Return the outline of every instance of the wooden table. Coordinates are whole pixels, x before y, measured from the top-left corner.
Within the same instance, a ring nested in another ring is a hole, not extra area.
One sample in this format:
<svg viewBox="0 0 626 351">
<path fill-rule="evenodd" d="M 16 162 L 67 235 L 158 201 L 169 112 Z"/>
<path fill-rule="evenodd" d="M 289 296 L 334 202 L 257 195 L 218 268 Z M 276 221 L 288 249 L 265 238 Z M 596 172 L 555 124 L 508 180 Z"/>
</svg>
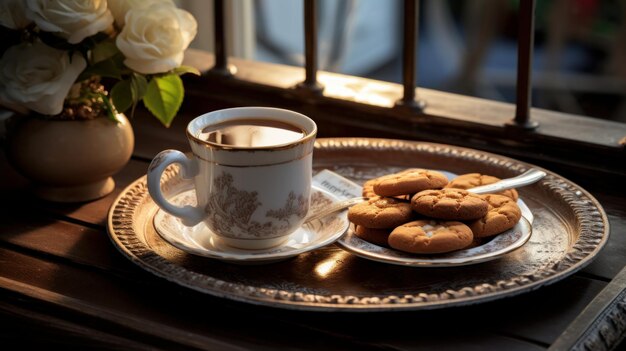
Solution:
<svg viewBox="0 0 626 351">
<path fill-rule="evenodd" d="M 137 140 L 134 156 L 125 168 L 115 176 L 116 190 L 104 198 L 88 203 L 71 205 L 48 203 L 34 199 L 27 191 L 28 183 L 8 166 L 5 159 L 0 160 L 0 189 L 4 207 L 9 209 L 0 214 L 0 333 L 3 349 L 56 345 L 79 349 L 274 349 L 281 348 L 302 349 L 475 350 L 535 350 L 570 347 L 580 335 L 587 348 L 613 347 L 626 331 L 626 273 L 618 274 L 626 264 L 626 192 L 621 178 L 600 178 L 584 171 L 551 168 L 550 164 L 542 165 L 579 184 L 596 196 L 609 216 L 611 231 L 609 242 L 592 264 L 567 279 L 530 293 L 472 306 L 413 312 L 335 313 L 293 311 L 245 304 L 196 292 L 152 275 L 125 259 L 110 242 L 106 230 L 106 218 L 109 207 L 122 189 L 145 173 L 150 160 L 158 151 L 168 148 L 189 150 L 182 130 L 192 116 L 183 112 L 169 131 L 144 116 L 138 116 L 133 122 Z M 609 315 L 595 316 L 606 307 Z"/>
</svg>

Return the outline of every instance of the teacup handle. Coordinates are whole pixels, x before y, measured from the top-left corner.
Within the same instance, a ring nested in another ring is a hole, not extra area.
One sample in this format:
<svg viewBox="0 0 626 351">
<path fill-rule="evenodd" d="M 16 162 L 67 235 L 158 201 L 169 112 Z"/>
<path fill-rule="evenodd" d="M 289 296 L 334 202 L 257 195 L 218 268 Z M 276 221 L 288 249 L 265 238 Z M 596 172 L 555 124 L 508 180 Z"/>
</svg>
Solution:
<svg viewBox="0 0 626 351">
<path fill-rule="evenodd" d="M 166 199 L 162 192 L 161 185 L 162 174 L 169 165 L 176 163 L 181 165 L 182 177 L 186 179 L 191 179 L 198 173 L 198 169 L 196 161 L 187 157 L 184 153 L 176 150 L 164 150 L 157 155 L 152 161 L 148 169 L 147 176 L 147 181 L 149 193 L 157 205 L 166 212 L 181 219 L 183 224 L 187 226 L 193 226 L 201 222 L 204 216 L 204 212 L 201 208 L 187 205 L 183 207 L 173 205 Z"/>
</svg>

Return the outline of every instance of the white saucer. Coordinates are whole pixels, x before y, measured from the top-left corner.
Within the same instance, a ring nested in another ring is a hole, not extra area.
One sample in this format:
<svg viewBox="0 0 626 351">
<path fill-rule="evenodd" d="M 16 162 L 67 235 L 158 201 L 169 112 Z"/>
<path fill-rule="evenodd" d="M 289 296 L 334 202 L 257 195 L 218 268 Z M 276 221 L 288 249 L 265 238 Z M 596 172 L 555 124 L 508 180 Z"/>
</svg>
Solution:
<svg viewBox="0 0 626 351">
<path fill-rule="evenodd" d="M 303 225 L 292 234 L 286 243 L 276 247 L 262 250 L 247 250 L 234 248 L 225 244 L 202 223 L 192 227 L 184 226 L 179 219 L 159 209 L 154 218 L 154 226 L 160 237 L 170 244 L 183 251 L 195 255 L 212 258 L 232 263 L 269 263 L 282 260 L 316 249 L 334 242 L 347 231 L 349 224 L 345 211 L 336 213 L 319 220 L 312 221 Z M 313 186 L 311 197 L 311 211 L 314 211 L 333 202 L 337 201 L 336 197 L 321 189 Z M 180 192 L 170 197 L 169 201 L 176 205 L 180 206 L 196 204 L 195 189 L 189 189 Z"/>
</svg>

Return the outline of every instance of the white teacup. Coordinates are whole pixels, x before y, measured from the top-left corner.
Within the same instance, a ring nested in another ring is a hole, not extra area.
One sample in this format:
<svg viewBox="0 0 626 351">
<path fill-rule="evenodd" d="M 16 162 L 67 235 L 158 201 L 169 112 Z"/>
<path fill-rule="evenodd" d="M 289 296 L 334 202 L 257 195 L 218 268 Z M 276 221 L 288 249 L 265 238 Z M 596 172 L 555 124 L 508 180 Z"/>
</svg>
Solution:
<svg viewBox="0 0 626 351">
<path fill-rule="evenodd" d="M 210 230 L 227 245 L 247 249 L 261 249 L 280 245 L 303 223 L 309 209 L 312 171 L 312 156 L 317 129 L 313 120 L 299 113 L 282 109 L 258 107 L 243 107 L 220 110 L 201 115 L 190 122 L 187 128 L 187 135 L 193 154 L 191 158 L 177 150 L 166 150 L 159 153 L 151 162 L 147 175 L 149 192 L 156 204 L 165 211 L 181 219 L 184 225 L 193 226 L 203 221 Z M 168 202 L 161 191 L 160 183 L 163 171 L 172 163 L 180 164 L 183 177 L 194 180 L 198 206 L 177 207 Z"/>
</svg>

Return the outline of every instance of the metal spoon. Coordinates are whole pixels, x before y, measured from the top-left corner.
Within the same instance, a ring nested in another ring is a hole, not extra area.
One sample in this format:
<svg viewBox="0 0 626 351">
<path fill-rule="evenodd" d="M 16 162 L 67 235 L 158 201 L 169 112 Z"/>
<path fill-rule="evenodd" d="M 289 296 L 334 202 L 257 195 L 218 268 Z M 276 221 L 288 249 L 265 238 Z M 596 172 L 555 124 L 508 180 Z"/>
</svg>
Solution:
<svg viewBox="0 0 626 351">
<path fill-rule="evenodd" d="M 495 193 L 532 184 L 543 178 L 546 174 L 545 172 L 537 169 L 529 169 L 529 170 L 515 177 L 504 179 L 494 183 L 473 188 L 467 189 L 467 191 L 477 194 Z M 306 218 L 305 223 L 322 218 L 330 214 L 367 200 L 369 198 L 363 197 L 356 197 L 337 202 L 317 212 L 310 215 Z"/>
</svg>

